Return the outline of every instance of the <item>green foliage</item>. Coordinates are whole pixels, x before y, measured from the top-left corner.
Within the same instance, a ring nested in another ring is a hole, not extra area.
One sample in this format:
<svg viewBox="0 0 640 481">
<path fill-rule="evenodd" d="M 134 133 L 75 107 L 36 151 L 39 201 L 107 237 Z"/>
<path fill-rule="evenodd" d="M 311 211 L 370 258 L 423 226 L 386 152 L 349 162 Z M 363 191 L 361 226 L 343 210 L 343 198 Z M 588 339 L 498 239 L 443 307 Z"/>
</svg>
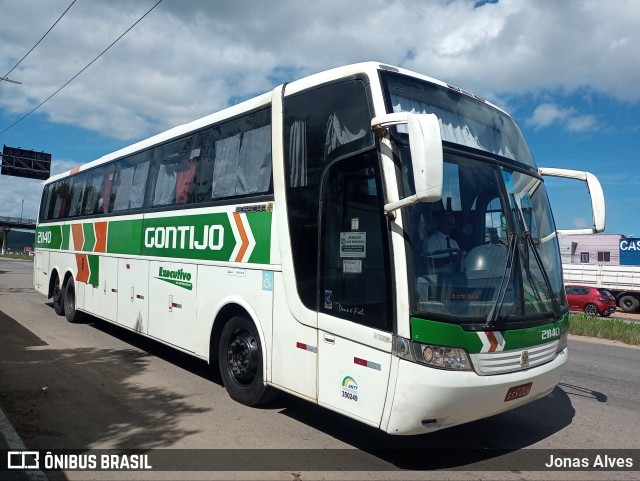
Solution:
<svg viewBox="0 0 640 481">
<path fill-rule="evenodd" d="M 627 344 L 640 345 L 640 323 L 631 321 L 627 321 L 620 319 L 589 316 L 581 313 L 571 313 L 569 333 L 578 335 L 594 337 L 619 341 Z"/>
</svg>

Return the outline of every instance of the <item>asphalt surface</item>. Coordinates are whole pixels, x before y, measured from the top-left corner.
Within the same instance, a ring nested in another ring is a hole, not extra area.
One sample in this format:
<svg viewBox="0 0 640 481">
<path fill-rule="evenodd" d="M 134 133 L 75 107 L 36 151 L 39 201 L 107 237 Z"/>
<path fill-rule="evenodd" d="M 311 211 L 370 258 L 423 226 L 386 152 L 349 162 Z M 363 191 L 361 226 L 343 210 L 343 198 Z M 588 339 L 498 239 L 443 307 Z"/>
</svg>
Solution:
<svg viewBox="0 0 640 481">
<path fill-rule="evenodd" d="M 28 448 L 7 419 L 0 408 L 0 453 L 5 453 L 5 450 L 16 450 L 18 451 L 27 450 Z M 0 480 L 15 481 L 13 480 L 46 481 L 47 477 L 40 471 L 10 470 L 12 471 L 0 471 Z M 637 321 L 640 317 L 640 314 L 627 314 L 619 311 L 615 313 L 613 317 L 618 317 Z M 0 461 L 0 466 L 6 465 L 6 459 Z"/>
<path fill-rule="evenodd" d="M 16 451 L 24 451 L 28 450 L 24 443 L 4 414 L 0 408 L 0 452 L 5 452 L 5 450 Z M 38 470 L 29 471 L 17 469 L 15 470 L 3 471 L 1 474 L 3 481 L 46 481 L 48 479 L 42 471 Z"/>
</svg>

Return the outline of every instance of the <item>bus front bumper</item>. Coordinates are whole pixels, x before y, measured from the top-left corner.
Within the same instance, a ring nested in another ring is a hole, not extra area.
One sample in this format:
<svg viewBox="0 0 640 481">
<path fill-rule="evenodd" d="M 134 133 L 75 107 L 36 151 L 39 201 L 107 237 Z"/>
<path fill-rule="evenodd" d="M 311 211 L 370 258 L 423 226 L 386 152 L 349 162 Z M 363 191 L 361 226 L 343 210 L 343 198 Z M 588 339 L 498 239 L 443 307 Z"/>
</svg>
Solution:
<svg viewBox="0 0 640 481">
<path fill-rule="evenodd" d="M 409 435 L 426 433 L 484 418 L 521 406 L 549 394 L 559 383 L 567 362 L 567 349 L 565 348 L 552 361 L 534 368 L 516 372 L 496 375 L 480 376 L 473 371 L 458 372 L 434 369 L 415 363 L 400 359 L 394 397 L 387 427 L 381 426 L 387 433 Z M 508 391 L 512 397 L 513 389 L 531 383 L 528 394 L 511 400 L 506 400 Z"/>
</svg>

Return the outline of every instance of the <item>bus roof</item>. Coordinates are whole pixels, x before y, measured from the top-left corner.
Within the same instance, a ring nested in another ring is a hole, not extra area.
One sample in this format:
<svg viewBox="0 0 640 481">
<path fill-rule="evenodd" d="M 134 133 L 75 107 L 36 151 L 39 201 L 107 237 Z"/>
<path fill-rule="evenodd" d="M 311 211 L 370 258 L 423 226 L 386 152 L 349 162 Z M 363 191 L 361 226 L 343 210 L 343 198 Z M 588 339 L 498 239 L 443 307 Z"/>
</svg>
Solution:
<svg viewBox="0 0 640 481">
<path fill-rule="evenodd" d="M 90 169 L 119 158 L 134 154 L 152 146 L 156 145 L 201 129 L 213 123 L 229 119 L 246 112 L 268 106 L 271 102 L 273 92 L 268 92 L 261 95 L 187 123 L 177 126 L 155 135 L 132 144 L 75 168 L 53 176 L 46 180 L 44 184 Z M 381 70 L 386 70 L 421 79 L 470 96 L 479 100 L 507 115 L 510 115 L 502 109 L 483 99 L 471 93 L 446 82 L 406 69 L 385 64 L 379 62 L 369 61 L 335 68 L 313 74 L 286 84 L 286 90 L 285 95 L 291 95 L 311 87 L 342 78 L 363 74 L 373 77 Z"/>
</svg>

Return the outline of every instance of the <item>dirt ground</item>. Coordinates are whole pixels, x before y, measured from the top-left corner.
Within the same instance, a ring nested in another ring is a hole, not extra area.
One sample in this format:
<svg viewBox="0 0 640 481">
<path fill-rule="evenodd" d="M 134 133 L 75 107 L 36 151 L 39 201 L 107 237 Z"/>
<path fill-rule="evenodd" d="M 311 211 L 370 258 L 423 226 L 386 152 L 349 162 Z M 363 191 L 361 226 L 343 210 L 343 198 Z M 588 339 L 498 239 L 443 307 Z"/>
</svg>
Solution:
<svg viewBox="0 0 640 481">
<path fill-rule="evenodd" d="M 635 322 L 640 322 L 640 313 L 629 313 L 622 311 L 619 308 L 616 312 L 611 315 L 612 318 L 616 318 L 634 321 Z"/>
</svg>

